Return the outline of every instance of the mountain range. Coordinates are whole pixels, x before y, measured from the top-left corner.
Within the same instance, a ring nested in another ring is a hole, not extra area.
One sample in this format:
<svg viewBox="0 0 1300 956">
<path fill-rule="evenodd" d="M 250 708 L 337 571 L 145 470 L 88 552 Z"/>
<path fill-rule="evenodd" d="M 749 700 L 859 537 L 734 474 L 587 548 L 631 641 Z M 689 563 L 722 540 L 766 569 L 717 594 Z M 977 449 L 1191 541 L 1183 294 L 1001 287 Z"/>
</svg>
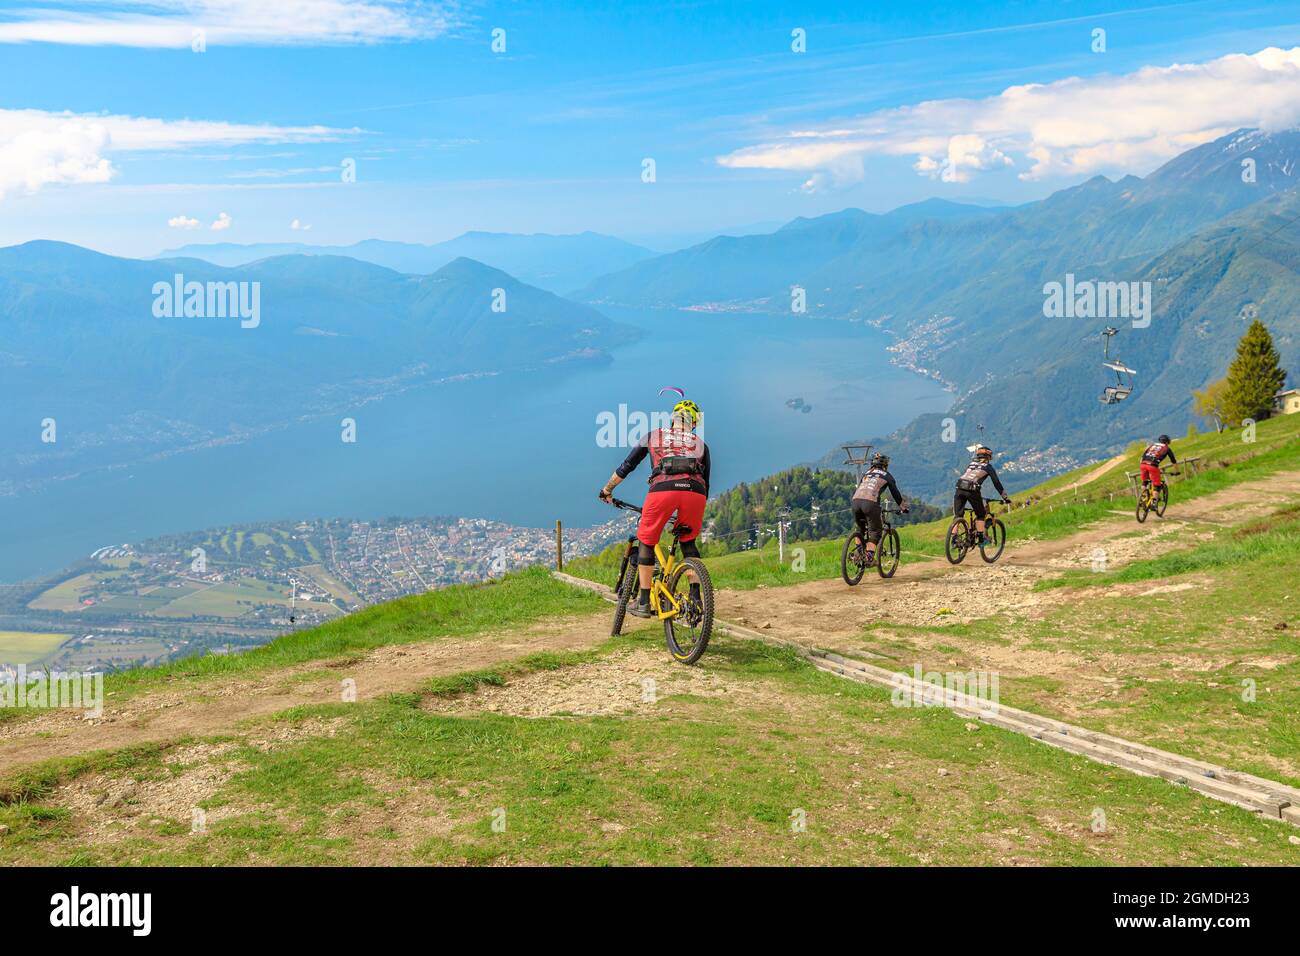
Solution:
<svg viewBox="0 0 1300 956">
<path fill-rule="evenodd" d="M 791 223 L 769 235 L 718 239 L 639 263 L 589 283 L 578 296 L 594 305 L 637 302 L 672 308 L 728 309 L 867 322 L 894 336 L 896 361 L 951 385 L 956 397 L 950 413 L 919 418 L 892 436 L 844 436 L 869 441 L 895 453 L 898 473 L 922 496 L 941 496 L 966 455 L 965 446 L 982 439 L 999 448 L 1009 476 L 1023 484 L 1157 431 L 1179 432 L 1193 420 L 1189 391 L 1223 375 L 1237 339 L 1254 315 L 1270 326 L 1288 368 L 1300 365 L 1300 291 L 1296 232 L 1285 228 L 1299 216 L 1300 132 L 1240 130 L 1181 154 L 1145 177 L 1093 178 L 1033 203 L 1004 210 L 932 200 L 877 216 L 854 209 Z M 1045 286 L 1069 276 L 1080 282 L 1150 282 L 1152 309 L 1149 327 L 1135 328 L 1128 317 L 1049 318 L 1044 313 Z M 1102 329 L 1119 326 L 1113 352 L 1138 371 L 1136 391 L 1120 405 L 1102 406 L 1097 397 L 1114 376 L 1103 367 Z M 806 314 L 792 313 L 793 287 L 806 290 Z M 954 441 L 943 441 L 945 418 L 954 419 Z M 839 464 L 843 452 L 832 451 L 819 463 Z"/>
<path fill-rule="evenodd" d="M 491 374 L 567 361 L 594 362 L 631 333 L 600 313 L 605 306 L 691 310 L 702 323 L 717 309 L 870 324 L 891 335 L 894 362 L 945 383 L 955 395 L 950 411 L 919 417 L 889 436 L 844 435 L 893 452 L 897 473 L 909 494 L 938 499 L 975 440 L 993 444 L 1009 482 L 1023 484 L 1162 430 L 1176 435 L 1193 421 L 1190 392 L 1223 375 L 1237 339 L 1254 316 L 1270 326 L 1286 367 L 1300 366 L 1300 247 L 1292 224 L 1300 219 L 1300 131 L 1240 130 L 1181 154 L 1145 177 L 1094 178 L 1018 207 L 998 207 L 931 199 L 878 215 L 854 209 L 794 220 L 769 233 L 722 236 L 662 256 L 602 234 L 514 236 L 474 232 L 435 246 L 372 240 L 347 247 L 204 245 L 184 248 L 196 255 L 131 261 L 43 240 L 0 250 L 0 396 L 12 412 L 0 426 L 1 469 L 7 486 L 75 470 L 78 461 L 128 461 L 177 446 L 194 446 L 272 426 L 279 417 L 331 413 L 369 397 L 444 377 Z M 259 283 L 262 319 L 254 330 L 230 319 L 158 318 L 153 314 L 155 284 L 181 272 L 187 281 Z M 1044 308 L 1047 288 L 1064 283 L 1134 283 L 1151 291 L 1149 315 L 1054 317 Z M 1114 375 L 1101 365 L 1105 327 L 1118 327 L 1111 352 L 1137 371 L 1134 394 L 1116 406 L 1096 400 Z M 50 417 L 66 425 L 57 448 L 32 448 L 33 423 Z M 538 286 L 578 289 L 568 301 Z M 504 290 L 506 312 L 491 311 L 496 289 Z M 863 355 L 864 385 L 878 356 Z M 832 450 L 818 463 L 838 466 L 842 455 Z M 801 289 L 807 310 L 794 310 Z"/>
<path fill-rule="evenodd" d="M 301 243 L 266 243 L 246 244 L 220 243 L 187 245 L 160 253 L 156 258 L 198 258 L 217 265 L 240 266 L 266 258 L 287 255 L 342 256 L 379 265 L 399 272 L 422 275 L 432 273 L 458 258 L 470 258 L 508 273 L 524 282 L 555 293 L 565 293 L 589 282 L 593 276 L 616 271 L 653 256 L 652 250 L 612 237 L 593 232 L 568 235 L 533 234 L 523 235 L 473 231 L 434 245 L 371 239 L 345 246 L 320 246 Z"/>
<path fill-rule="evenodd" d="M 111 466 L 170 451 L 238 438 L 291 420 L 344 412 L 372 398 L 447 378 L 499 374 L 562 363 L 601 362 L 608 347 L 635 334 L 587 306 L 567 301 L 472 259 L 458 258 L 427 276 L 409 275 L 347 257 L 290 255 L 228 268 L 193 259 L 137 260 L 114 257 L 58 242 L 36 241 L 0 250 L 0 399 L 8 410 L 0 425 L 0 493 L 90 466 Z M 158 306 L 180 277 L 208 293 L 214 282 L 257 291 L 257 325 L 234 317 L 188 317 Z M 55 421 L 55 442 L 38 441 L 47 418 Z"/>
</svg>

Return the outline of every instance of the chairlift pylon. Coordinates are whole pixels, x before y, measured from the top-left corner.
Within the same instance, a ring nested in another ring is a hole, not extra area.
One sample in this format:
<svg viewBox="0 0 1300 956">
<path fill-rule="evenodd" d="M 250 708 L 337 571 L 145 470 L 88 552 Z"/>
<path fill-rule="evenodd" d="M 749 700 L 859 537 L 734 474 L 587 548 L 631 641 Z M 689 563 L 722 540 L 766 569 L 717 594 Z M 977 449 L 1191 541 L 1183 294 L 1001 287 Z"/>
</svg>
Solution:
<svg viewBox="0 0 1300 956">
<path fill-rule="evenodd" d="M 864 466 L 868 465 L 870 460 L 870 452 L 873 446 L 869 444 L 847 444 L 842 446 L 846 453 L 845 465 L 853 465 L 855 470 L 858 482 L 862 480 Z"/>
</svg>

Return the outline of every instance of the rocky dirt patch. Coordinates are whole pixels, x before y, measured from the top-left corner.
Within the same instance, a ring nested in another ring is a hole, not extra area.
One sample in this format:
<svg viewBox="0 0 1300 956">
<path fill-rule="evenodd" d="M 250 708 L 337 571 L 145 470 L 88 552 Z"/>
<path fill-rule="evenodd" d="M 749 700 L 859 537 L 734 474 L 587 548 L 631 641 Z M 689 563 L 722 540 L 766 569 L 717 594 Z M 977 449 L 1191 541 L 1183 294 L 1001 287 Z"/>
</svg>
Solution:
<svg viewBox="0 0 1300 956">
<path fill-rule="evenodd" d="M 598 661 L 513 678 L 503 686 L 483 686 L 475 693 L 451 698 L 427 697 L 421 706 L 428 711 L 447 714 L 494 713 L 522 717 L 652 716 L 661 712 L 666 700 L 683 695 L 720 702 L 735 707 L 765 706 L 785 708 L 789 699 L 758 682 L 742 680 L 707 667 L 687 667 L 671 661 L 662 645 L 648 645 L 628 653 L 615 655 Z"/>
</svg>

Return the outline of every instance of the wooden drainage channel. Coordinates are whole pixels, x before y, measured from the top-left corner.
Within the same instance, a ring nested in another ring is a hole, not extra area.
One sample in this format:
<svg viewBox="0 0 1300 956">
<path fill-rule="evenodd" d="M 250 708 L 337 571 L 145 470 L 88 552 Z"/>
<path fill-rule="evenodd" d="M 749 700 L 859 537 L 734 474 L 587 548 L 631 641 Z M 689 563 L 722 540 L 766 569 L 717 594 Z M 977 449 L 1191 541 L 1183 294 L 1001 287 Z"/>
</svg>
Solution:
<svg viewBox="0 0 1300 956">
<path fill-rule="evenodd" d="M 956 714 L 1024 735 L 1098 762 L 1184 786 L 1211 798 L 1300 826 L 1300 789 L 1291 786 L 1161 750 L 990 701 L 917 681 L 911 676 L 714 618 L 714 628 L 730 635 L 792 649 L 818 669 L 851 680 L 900 691 L 917 701 L 948 707 Z M 556 579 L 595 592 L 613 603 L 614 591 L 605 585 L 553 570 Z"/>
</svg>

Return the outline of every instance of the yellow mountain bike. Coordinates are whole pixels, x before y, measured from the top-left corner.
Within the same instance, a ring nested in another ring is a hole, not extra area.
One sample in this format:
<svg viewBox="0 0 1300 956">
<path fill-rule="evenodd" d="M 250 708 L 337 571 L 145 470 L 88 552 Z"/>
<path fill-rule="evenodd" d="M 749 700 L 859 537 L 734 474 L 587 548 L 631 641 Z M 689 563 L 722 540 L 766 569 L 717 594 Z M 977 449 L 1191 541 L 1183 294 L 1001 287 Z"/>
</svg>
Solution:
<svg viewBox="0 0 1300 956">
<path fill-rule="evenodd" d="M 1150 511 L 1155 511 L 1158 517 L 1163 517 L 1168 503 L 1168 483 L 1166 479 L 1161 483 L 1158 489 L 1149 481 L 1144 481 L 1139 488 L 1135 513 L 1136 520 L 1140 523 L 1144 523 Z"/>
<path fill-rule="evenodd" d="M 711 635 L 714 613 L 714 596 L 708 570 L 700 559 L 678 555 L 681 535 L 689 531 L 675 520 L 669 531 L 674 542 L 667 554 L 659 543 L 654 548 L 656 562 L 649 598 L 652 610 L 657 618 L 663 621 L 667 647 L 674 660 L 686 664 L 696 663 L 704 653 Z M 620 633 L 628 605 L 638 590 L 637 558 L 638 539 L 631 535 L 624 552 L 616 584 L 617 604 L 612 632 L 615 636 Z M 701 587 L 699 601 L 691 599 L 689 587 L 692 572 Z M 642 508 L 613 497 L 610 502 L 616 507 L 639 513 Z"/>
</svg>

